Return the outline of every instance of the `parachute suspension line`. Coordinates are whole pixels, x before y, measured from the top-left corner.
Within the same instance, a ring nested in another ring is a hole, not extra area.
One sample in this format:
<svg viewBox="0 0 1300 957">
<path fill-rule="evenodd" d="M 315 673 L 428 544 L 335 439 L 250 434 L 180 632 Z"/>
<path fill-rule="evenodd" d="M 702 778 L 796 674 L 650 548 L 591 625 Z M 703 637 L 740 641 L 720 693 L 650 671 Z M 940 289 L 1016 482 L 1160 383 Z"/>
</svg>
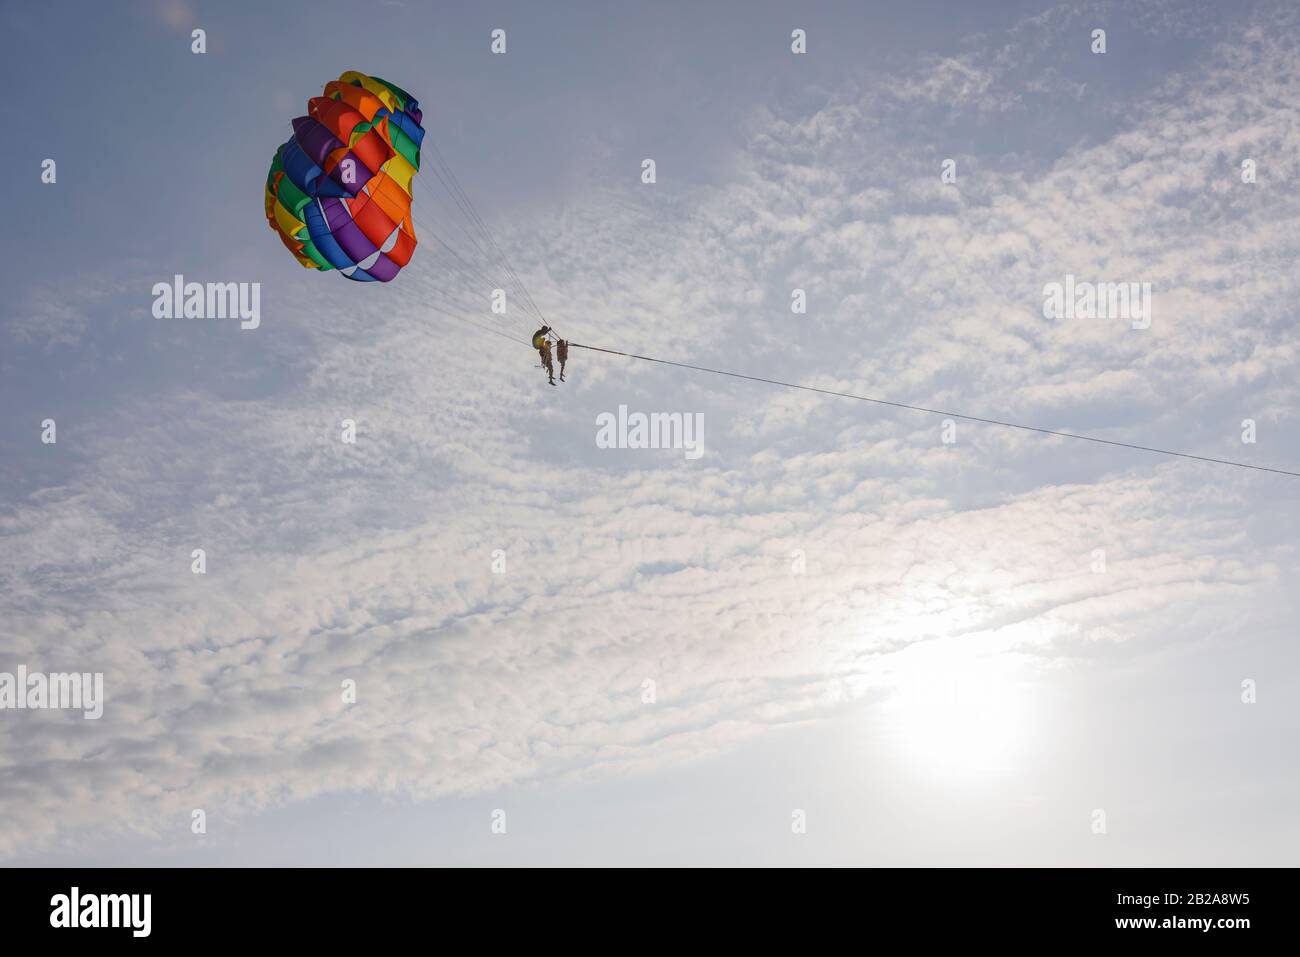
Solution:
<svg viewBox="0 0 1300 957">
<path fill-rule="evenodd" d="M 445 313 L 452 308 L 460 315 L 483 320 L 482 328 L 489 328 L 510 336 L 515 341 L 526 342 L 523 336 L 531 331 L 532 327 L 526 319 L 516 319 L 512 322 L 505 316 L 491 312 L 490 308 L 480 299 L 476 302 L 471 299 L 481 291 L 481 284 L 471 281 L 458 281 L 458 271 L 455 267 L 423 274 L 421 278 L 423 287 L 430 296 L 429 306 Z"/>
<path fill-rule="evenodd" d="M 531 307 L 535 315 L 544 320 L 516 272 L 493 237 L 490 231 L 438 148 L 436 142 L 430 141 L 437 165 L 434 172 L 457 204 L 466 221 L 476 228 L 484 242 L 494 250 L 499 263 L 514 286 L 526 307 Z M 483 256 L 490 256 L 491 252 L 475 244 Z M 467 235 L 474 242 L 473 236 L 466 230 Z"/>
<path fill-rule="evenodd" d="M 471 294 L 468 290 L 481 289 L 481 284 L 467 278 L 469 274 L 464 272 L 453 263 L 439 263 L 446 269 L 440 269 L 436 274 L 422 276 L 425 288 L 435 297 L 433 301 L 452 306 L 466 314 L 486 316 L 494 326 L 522 331 L 523 327 L 509 326 L 499 321 L 504 317 L 492 314 L 483 301 L 475 303 L 465 301 Z"/>
<path fill-rule="evenodd" d="M 516 337 L 491 326 L 479 323 L 461 314 L 440 307 L 432 304 L 431 308 L 454 320 L 462 322 L 486 332 L 506 338 L 513 342 L 526 346 L 530 345 L 526 340 Z"/>
<path fill-rule="evenodd" d="M 447 242 L 440 235 L 426 227 L 424 231 L 431 235 L 456 262 L 449 267 L 449 271 L 460 277 L 470 287 L 480 286 L 485 283 L 492 288 L 500 288 L 501 284 L 485 274 L 471 263 L 467 261 Z M 494 319 L 500 318 L 498 314 L 492 313 Z M 479 306 L 474 311 L 483 307 Z"/>
<path fill-rule="evenodd" d="M 476 256 L 466 248 L 458 251 L 456 243 L 426 226 L 425 229 L 447 253 L 454 262 L 447 264 L 450 270 L 458 273 L 468 288 L 482 289 L 486 285 L 487 289 L 509 289 L 511 284 L 493 275 L 495 264 L 485 256 Z M 523 313 L 519 320 L 522 326 L 530 323 L 529 309 L 526 300 L 515 294 Z M 454 213 L 448 211 L 449 218 L 455 218 Z M 493 314 L 496 319 L 501 319 L 501 315 Z"/>
<path fill-rule="evenodd" d="M 454 269 L 466 283 L 467 288 L 481 288 L 484 284 L 493 289 L 511 289 L 524 314 L 513 321 L 521 323 L 520 329 L 531 329 L 531 321 L 541 319 L 540 312 L 530 307 L 528 297 L 519 291 L 517 284 L 513 284 L 508 280 L 504 282 L 489 273 L 505 267 L 480 245 L 460 217 L 468 219 L 468 215 L 461 206 L 459 217 L 450 207 L 445 207 L 448 219 L 454 220 L 478 254 L 479 263 L 471 262 L 456 249 L 454 245 L 438 233 L 426 226 L 427 230 L 457 263 Z M 426 184 L 425 189 L 430 198 L 443 208 L 445 199 Z M 434 167 L 428 167 L 451 194 L 451 188 Z M 500 322 L 503 317 L 496 313 L 490 313 L 494 322 Z M 470 311 L 479 311 L 485 307 L 480 306 Z"/>
<path fill-rule="evenodd" d="M 453 189 L 453 193 L 467 212 L 467 218 L 478 227 L 487 243 L 494 249 L 507 274 L 515 283 L 528 305 L 544 324 L 548 324 L 544 315 L 533 299 L 526 286 L 513 267 L 504 251 L 497 242 L 495 238 L 444 158 L 435 141 L 426 137 L 428 144 L 432 149 L 437 163 L 445 173 Z"/>
<path fill-rule="evenodd" d="M 486 262 L 474 263 L 462 256 L 453 244 L 427 225 L 422 231 L 431 236 L 454 261 L 445 263 L 447 268 L 443 275 L 461 282 L 465 288 L 455 290 L 431 284 L 442 302 L 463 312 L 455 312 L 431 303 L 431 308 L 444 315 L 527 346 L 526 340 L 502 331 L 503 327 L 528 332 L 532 327 L 528 315 L 530 311 L 527 298 L 520 294 L 519 303 L 525 314 L 512 320 L 493 312 L 481 301 L 473 306 L 459 298 L 469 295 L 468 290 L 482 288 L 485 283 L 489 288 L 510 288 L 510 283 L 501 281 L 484 272 L 484 267 L 498 266 L 453 211 L 448 207 L 448 218 L 455 220 L 472 245 Z M 454 199 L 452 189 L 435 167 L 429 167 Z M 464 314 L 485 316 L 491 321 L 487 324 L 472 321 Z M 426 192 L 435 202 L 444 199 L 426 184 Z M 458 202 L 462 217 L 470 218 Z M 444 202 L 437 202 L 441 208 Z"/>
<path fill-rule="evenodd" d="M 437 194 L 431 185 L 425 184 L 426 191 L 440 201 L 448 213 L 448 219 L 455 220 L 458 227 L 480 258 L 491 263 L 504 272 L 504 267 L 492 257 L 480 242 L 477 227 L 448 177 L 436 162 L 426 165 L 427 169 L 441 183 L 443 194 Z M 507 273 L 507 282 L 503 283 L 495 279 L 491 280 L 495 286 L 502 287 L 510 285 Z M 435 147 L 430 138 L 425 138 L 430 150 Z M 435 151 L 434 156 L 439 156 Z"/>
<path fill-rule="evenodd" d="M 571 347 L 584 349 L 681 368 L 831 396 L 840 397 L 924 413 L 1026 431 L 1210 463 L 1300 478 L 1300 472 L 1249 464 L 1237 461 L 1202 456 L 1168 449 L 1128 443 L 1081 434 L 1055 430 L 961 413 L 940 410 L 867 396 L 821 388 L 646 356 L 571 342 Z"/>
<path fill-rule="evenodd" d="M 481 281 L 488 283 L 491 288 L 509 288 L 514 295 L 518 296 L 522 309 L 526 312 L 530 311 L 528 301 L 514 284 L 507 274 L 505 282 L 481 269 L 477 269 L 455 251 L 453 246 L 436 233 L 432 233 L 439 243 L 461 263 L 476 274 Z M 480 245 L 474 234 L 466 226 L 464 220 L 453 215 L 448 217 L 455 221 L 483 262 L 487 270 L 505 269 L 499 262 L 494 260 L 491 254 Z M 432 173 L 436 176 L 450 195 L 452 189 L 439 174 L 436 168 L 431 168 Z M 462 206 L 459 211 L 463 218 L 468 220 L 468 214 Z M 432 187 L 426 186 L 431 196 L 433 195 Z"/>
<path fill-rule="evenodd" d="M 476 306 L 463 301 L 458 292 L 432 283 L 429 288 L 434 296 L 439 307 L 439 311 L 456 310 L 459 315 L 482 318 L 482 309 L 481 305 Z M 484 328 L 493 328 L 503 332 L 519 332 L 517 327 L 504 326 L 489 319 L 484 324 Z"/>
</svg>

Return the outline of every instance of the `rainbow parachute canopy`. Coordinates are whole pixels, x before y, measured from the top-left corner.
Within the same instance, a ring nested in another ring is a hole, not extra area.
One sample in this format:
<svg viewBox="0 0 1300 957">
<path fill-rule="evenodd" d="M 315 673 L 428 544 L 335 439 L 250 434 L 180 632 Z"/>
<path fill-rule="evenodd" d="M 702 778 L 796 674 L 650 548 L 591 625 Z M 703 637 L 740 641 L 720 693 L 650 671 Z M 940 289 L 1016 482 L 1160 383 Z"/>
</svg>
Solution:
<svg viewBox="0 0 1300 957">
<path fill-rule="evenodd" d="M 349 71 L 324 86 L 324 94 L 308 100 L 308 115 L 292 120 L 294 135 L 275 152 L 266 183 L 265 208 L 269 225 L 304 267 L 338 271 L 357 281 L 391 281 L 409 261 L 417 244 L 411 213 L 413 177 L 418 170 L 424 130 L 417 101 L 400 88 L 380 78 Z"/>
</svg>

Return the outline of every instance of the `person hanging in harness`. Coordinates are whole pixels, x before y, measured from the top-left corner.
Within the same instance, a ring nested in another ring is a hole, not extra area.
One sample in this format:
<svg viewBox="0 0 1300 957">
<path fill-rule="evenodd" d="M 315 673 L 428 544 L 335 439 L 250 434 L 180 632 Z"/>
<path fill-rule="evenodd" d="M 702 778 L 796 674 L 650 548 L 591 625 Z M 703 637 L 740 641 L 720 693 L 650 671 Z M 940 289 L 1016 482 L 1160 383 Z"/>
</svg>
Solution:
<svg viewBox="0 0 1300 957">
<path fill-rule="evenodd" d="M 543 344 L 540 352 L 543 366 L 547 372 L 549 384 L 553 386 L 557 385 L 554 374 L 554 369 L 552 361 L 551 344 L 550 340 L 543 340 Z"/>
<path fill-rule="evenodd" d="M 540 357 L 543 368 L 547 371 L 549 384 L 556 385 L 551 354 L 551 342 L 547 337 L 551 330 L 549 326 L 544 326 L 532 335 L 532 346 L 537 349 Z"/>
<path fill-rule="evenodd" d="M 551 344 L 547 336 L 551 331 L 549 326 L 544 325 L 532 335 L 532 346 L 538 351 L 542 366 L 547 371 L 550 384 L 555 385 L 551 352 Z"/>
<path fill-rule="evenodd" d="M 560 369 L 559 381 L 565 381 L 565 365 L 567 361 L 568 349 L 569 344 L 567 340 L 559 339 L 556 344 L 556 357 L 559 361 Z"/>
</svg>

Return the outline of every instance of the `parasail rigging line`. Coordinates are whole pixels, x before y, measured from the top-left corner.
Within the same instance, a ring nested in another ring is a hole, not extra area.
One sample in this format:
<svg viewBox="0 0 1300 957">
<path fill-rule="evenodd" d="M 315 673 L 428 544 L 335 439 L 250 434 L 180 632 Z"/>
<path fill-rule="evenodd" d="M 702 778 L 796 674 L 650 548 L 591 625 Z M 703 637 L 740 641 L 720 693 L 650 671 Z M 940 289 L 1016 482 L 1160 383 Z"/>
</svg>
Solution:
<svg viewBox="0 0 1300 957">
<path fill-rule="evenodd" d="M 465 218 L 479 230 L 484 240 L 494 250 L 505 273 L 514 282 L 517 291 L 531 310 L 544 324 L 548 324 L 543 313 L 537 305 L 522 278 L 518 275 L 508 257 L 490 230 L 467 193 L 462 186 L 436 144 L 430 136 L 425 141 L 432 150 L 437 166 L 435 173 L 461 208 Z M 439 167 L 445 176 L 439 174 Z"/>
<path fill-rule="evenodd" d="M 571 342 L 570 347 L 578 348 L 717 375 L 724 376 L 825 395 L 845 398 L 908 410 L 1002 427 L 1078 440 L 1215 464 L 1300 478 L 1300 472 L 1251 464 L 1156 447 L 1129 443 L 1076 433 L 1049 429 L 1002 420 L 936 409 L 873 397 L 827 389 L 652 357 Z"/>
<path fill-rule="evenodd" d="M 482 288 L 482 284 L 486 284 L 490 288 L 498 288 L 502 285 L 484 274 L 473 265 L 462 258 L 440 235 L 425 227 L 425 231 L 431 235 L 456 262 L 449 264 L 446 273 L 463 281 L 467 289 Z M 488 308 L 481 304 L 470 311 L 477 311 Z M 497 320 L 504 318 L 492 312 L 492 319 Z"/>
<path fill-rule="evenodd" d="M 530 345 L 527 341 L 494 327 L 477 322 L 465 315 L 431 304 L 430 307 L 448 317 L 465 323 L 486 332 L 497 335 L 523 345 Z"/>
<path fill-rule="evenodd" d="M 498 261 L 492 258 L 491 254 L 485 251 L 465 225 L 451 210 L 447 209 L 450 214 L 447 218 L 455 220 L 473 248 L 477 251 L 480 260 L 478 264 L 469 261 L 456 250 L 454 246 L 435 231 L 426 226 L 424 230 L 431 234 L 444 249 L 459 263 L 462 269 L 478 282 L 487 284 L 489 289 L 495 288 L 510 289 L 512 295 L 517 296 L 521 307 L 525 313 L 531 312 L 534 317 L 541 320 L 540 314 L 530 309 L 528 300 L 520 290 L 516 282 L 508 277 L 504 280 L 490 273 L 506 268 Z M 431 196 L 435 196 L 431 187 L 424 186 Z M 461 215 L 466 216 L 462 209 Z"/>
</svg>

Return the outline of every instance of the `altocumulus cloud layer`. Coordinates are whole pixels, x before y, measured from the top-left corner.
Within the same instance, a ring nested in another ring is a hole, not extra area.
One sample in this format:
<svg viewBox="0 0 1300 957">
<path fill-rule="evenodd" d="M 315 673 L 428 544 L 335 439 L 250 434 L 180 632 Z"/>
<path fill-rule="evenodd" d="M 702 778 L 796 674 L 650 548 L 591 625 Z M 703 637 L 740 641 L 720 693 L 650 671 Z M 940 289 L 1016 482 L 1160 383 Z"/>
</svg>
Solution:
<svg viewBox="0 0 1300 957">
<path fill-rule="evenodd" d="M 521 783 L 641 773 L 726 752 L 779 726 L 827 721 L 849 706 L 889 706 L 933 673 L 929 648 L 949 656 L 943 674 L 1009 661 L 1028 682 L 1097 657 L 1131 669 L 1173 642 L 1249 642 L 1248 633 L 1292 631 L 1300 482 L 958 423 L 956 444 L 941 443 L 939 419 L 577 353 L 565 389 L 547 390 L 521 346 L 428 319 L 438 277 L 412 270 L 381 299 L 325 276 L 265 279 L 262 329 L 233 346 L 216 331 L 152 325 L 140 290 L 156 279 L 141 263 L 107 262 L 82 272 L 71 296 L 32 285 L 6 317 L 7 364 L 32 354 L 81 362 L 146 342 L 149 363 L 179 370 L 156 390 L 123 385 L 78 420 L 62 418 L 55 465 L 18 455 L 0 525 L 0 634 L 4 659 L 44 670 L 105 671 L 105 717 L 26 712 L 0 720 L 0 854 L 29 854 L 107 834 L 137 834 L 142 846 L 183 841 L 192 807 L 235 816 L 345 790 L 436 799 Z M 751 107 L 735 119 L 743 143 L 713 185 L 626 187 L 623 175 L 506 229 L 507 244 L 539 303 L 563 303 L 564 332 L 579 341 L 908 401 L 1295 469 L 1297 291 L 1300 21 L 1283 7 L 1253 11 L 1177 72 L 1101 109 L 1104 122 L 1071 128 L 1089 100 L 1085 52 L 1062 56 L 1108 7 L 1058 8 L 890 78 L 867 75 L 813 100 Z M 595 415 L 618 408 L 705 412 L 705 456 L 595 449 Z M 1045 320 L 1042 287 L 1065 277 L 1153 283 L 1154 322 L 1144 331 L 1118 319 Z M 1175 7 L 1158 7 L 1142 29 L 1197 32 Z M 192 351 L 208 350 L 211 375 L 184 375 Z M 790 289 L 808 290 L 809 315 L 789 315 Z M 338 441 L 340 419 L 358 421 L 357 445 Z M 1259 182 L 1240 183 L 1241 158 L 1257 158 Z M 190 574 L 190 549 L 207 550 L 208 574 Z M 1242 419 L 1257 420 L 1261 442 L 1241 445 Z M 939 182 L 942 159 L 957 160 L 957 185 Z M 339 699 L 345 679 L 358 685 L 356 706 Z M 1233 700 L 1249 663 L 1220 689 Z"/>
</svg>

